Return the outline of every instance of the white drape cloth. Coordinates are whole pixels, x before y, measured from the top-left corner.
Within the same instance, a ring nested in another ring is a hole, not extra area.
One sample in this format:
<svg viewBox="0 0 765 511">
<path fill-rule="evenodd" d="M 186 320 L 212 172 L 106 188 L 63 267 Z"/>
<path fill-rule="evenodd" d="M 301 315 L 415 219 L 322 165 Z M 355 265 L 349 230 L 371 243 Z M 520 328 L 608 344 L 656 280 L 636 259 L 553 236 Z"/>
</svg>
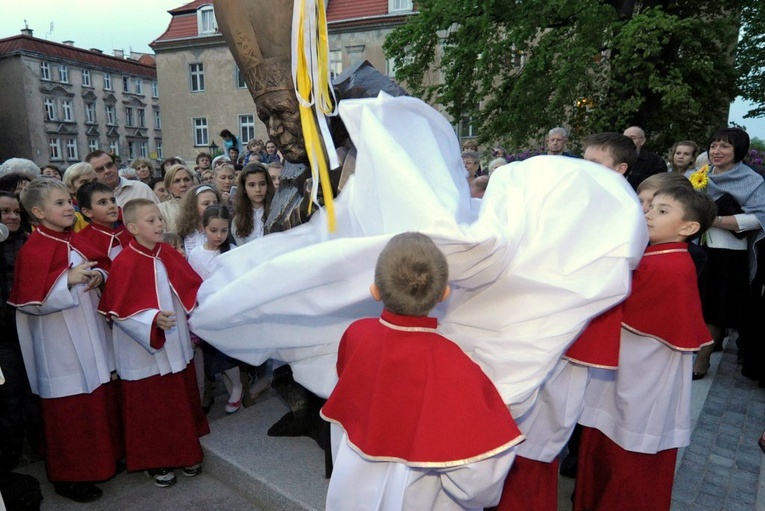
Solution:
<svg viewBox="0 0 765 511">
<path fill-rule="evenodd" d="M 625 298 L 630 288 L 630 269 L 637 264 L 647 243 L 646 225 L 634 194 L 623 177 L 599 165 L 577 159 L 543 156 L 507 165 L 494 172 L 483 200 L 471 199 L 455 134 L 447 119 L 417 98 L 394 98 L 381 94 L 379 98 L 342 101 L 339 112 L 358 150 L 356 169 L 336 201 L 337 232 L 330 236 L 321 210 L 306 224 L 286 232 L 269 235 L 220 256 L 221 268 L 203 283 L 190 325 L 193 331 L 228 355 L 256 365 L 271 357 L 291 363 L 295 379 L 320 396 L 328 397 L 336 380 L 335 364 L 338 341 L 346 327 L 359 317 L 379 315 L 382 307 L 369 296 L 377 256 L 393 234 L 417 230 L 432 237 L 449 261 L 452 296 L 432 313 L 440 319 L 440 331 L 461 346 L 484 370 L 508 404 L 526 403 L 512 411 L 520 414 L 533 399 L 535 391 L 588 320 Z"/>
</svg>

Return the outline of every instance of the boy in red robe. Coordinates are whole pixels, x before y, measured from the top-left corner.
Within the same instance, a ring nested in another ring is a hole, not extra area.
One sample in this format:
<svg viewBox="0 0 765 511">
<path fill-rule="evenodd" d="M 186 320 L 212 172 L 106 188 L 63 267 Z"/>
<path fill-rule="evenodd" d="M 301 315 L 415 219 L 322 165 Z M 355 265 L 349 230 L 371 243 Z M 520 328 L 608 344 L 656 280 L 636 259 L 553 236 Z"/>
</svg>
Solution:
<svg viewBox="0 0 765 511">
<path fill-rule="evenodd" d="M 74 501 L 89 502 L 101 498 L 102 492 L 93 482 L 109 479 L 116 474 L 116 462 L 122 457 L 123 448 L 119 432 L 119 408 L 111 379 L 114 361 L 104 322 L 98 316 L 96 309 L 98 299 L 94 290 L 103 280 L 103 274 L 96 268 L 98 256 L 86 250 L 75 250 L 70 243 L 75 215 L 68 189 L 61 181 L 40 178 L 32 182 L 21 194 L 22 205 L 37 222 L 36 229 L 17 255 L 13 286 L 8 302 L 15 306 L 19 341 L 32 391 L 40 397 L 44 429 L 46 471 L 57 493 Z"/>
<path fill-rule="evenodd" d="M 191 477 L 201 473 L 202 452 L 199 437 L 209 433 L 209 427 L 201 407 L 193 364 L 193 354 L 186 317 L 196 304 L 196 295 L 202 280 L 178 252 L 169 245 L 162 243 L 164 224 L 157 204 L 145 199 L 134 199 L 124 204 L 123 215 L 126 228 L 135 237 L 113 262 L 109 278 L 99 305 L 99 311 L 113 319 L 116 364 L 122 383 L 123 409 L 127 470 L 146 470 L 156 486 L 169 487 L 176 482 L 173 468 L 183 467 L 183 475 Z"/>
<path fill-rule="evenodd" d="M 90 247 L 111 263 L 122 250 L 126 248 L 133 238 L 120 221 L 120 211 L 111 188 L 97 181 L 92 183 L 86 183 L 79 188 L 76 194 L 81 213 L 90 222 L 72 237 L 72 242 L 75 247 L 82 247 L 86 245 Z M 105 270 L 110 271 L 110 265 Z"/>
<path fill-rule="evenodd" d="M 585 393 L 585 406 L 580 422 L 583 426 L 575 495 L 574 510 L 669 510 L 677 450 L 690 442 L 690 395 L 693 352 L 712 341 L 702 316 L 695 266 L 689 254 L 687 241 L 706 231 L 715 219 L 716 209 L 710 198 L 683 185 L 657 191 L 646 215 L 650 244 L 633 276 L 632 293 L 623 304 L 623 317 L 618 371 L 594 371 Z"/>
<path fill-rule="evenodd" d="M 371 291 L 373 298 L 383 301 L 384 309 L 380 318 L 361 319 L 349 326 L 340 342 L 337 366 L 339 381 L 321 412 L 323 417 L 333 423 L 333 441 L 336 452 L 334 468 L 328 491 L 326 509 L 330 511 L 353 510 L 439 509 L 444 510 L 478 509 L 495 504 L 499 499 L 504 478 L 514 458 L 514 447 L 523 438 L 493 384 L 477 365 L 455 344 L 437 333 L 437 320 L 426 316 L 434 306 L 449 295 L 448 267 L 445 257 L 428 237 L 419 233 L 404 233 L 393 237 L 379 256 Z"/>
</svg>

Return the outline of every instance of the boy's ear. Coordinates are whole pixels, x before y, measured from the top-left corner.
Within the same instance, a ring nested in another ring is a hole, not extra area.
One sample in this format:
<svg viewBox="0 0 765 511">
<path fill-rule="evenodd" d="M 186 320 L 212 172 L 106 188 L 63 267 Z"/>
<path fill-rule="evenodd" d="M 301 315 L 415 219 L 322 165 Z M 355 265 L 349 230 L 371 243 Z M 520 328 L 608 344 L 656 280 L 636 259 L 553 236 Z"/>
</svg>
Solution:
<svg viewBox="0 0 765 511">
<path fill-rule="evenodd" d="M 134 235 L 138 234 L 138 230 L 134 223 L 127 223 L 126 225 L 125 223 L 125 228 L 133 235 Z"/>
<path fill-rule="evenodd" d="M 380 301 L 381 297 L 380 292 L 378 286 L 374 283 L 372 283 L 369 289 L 371 294 L 375 301 Z"/>
<path fill-rule="evenodd" d="M 38 206 L 33 206 L 30 211 L 30 212 L 38 221 L 44 219 L 44 214 L 42 209 Z"/>
<path fill-rule="evenodd" d="M 92 219 L 92 210 L 89 208 L 80 207 L 80 211 L 83 215 L 89 219 Z"/>
<path fill-rule="evenodd" d="M 616 166 L 614 170 L 618 173 L 622 175 L 623 175 L 627 172 L 628 168 L 628 163 L 624 162 L 617 165 Z"/>
<path fill-rule="evenodd" d="M 682 236 L 689 237 L 695 235 L 700 229 L 700 223 L 695 221 L 686 221 L 679 231 L 679 234 L 684 235 Z"/>
<path fill-rule="evenodd" d="M 440 302 L 442 302 L 446 300 L 450 294 L 451 290 L 450 286 L 448 285 L 447 285 L 444 291 L 443 295 L 439 301 Z"/>
</svg>

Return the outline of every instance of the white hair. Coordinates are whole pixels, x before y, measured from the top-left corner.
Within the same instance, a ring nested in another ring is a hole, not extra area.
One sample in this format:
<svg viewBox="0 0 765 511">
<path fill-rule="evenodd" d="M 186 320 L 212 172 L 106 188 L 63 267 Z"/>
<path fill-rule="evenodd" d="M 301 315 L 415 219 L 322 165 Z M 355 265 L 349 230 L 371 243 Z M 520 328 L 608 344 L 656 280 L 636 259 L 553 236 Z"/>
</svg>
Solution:
<svg viewBox="0 0 765 511">
<path fill-rule="evenodd" d="M 10 158 L 0 165 L 0 177 L 14 172 L 23 174 L 27 176 L 32 180 L 41 174 L 41 170 L 33 161 L 22 158 Z"/>
<path fill-rule="evenodd" d="M 548 133 L 548 137 L 555 134 L 559 134 L 563 136 L 563 137 L 567 139 L 569 135 L 568 130 L 562 127 L 553 127 Z"/>
</svg>

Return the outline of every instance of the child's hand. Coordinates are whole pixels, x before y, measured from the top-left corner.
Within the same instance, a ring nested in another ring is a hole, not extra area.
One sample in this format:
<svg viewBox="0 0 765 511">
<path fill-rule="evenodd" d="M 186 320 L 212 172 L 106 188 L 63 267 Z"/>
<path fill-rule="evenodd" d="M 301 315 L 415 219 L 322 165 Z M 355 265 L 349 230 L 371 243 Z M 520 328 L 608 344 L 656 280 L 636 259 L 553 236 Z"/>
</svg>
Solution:
<svg viewBox="0 0 765 511">
<path fill-rule="evenodd" d="M 92 279 L 96 278 L 101 279 L 98 281 L 99 285 L 102 279 L 100 272 L 91 269 L 98 263 L 94 262 L 86 261 L 77 266 L 70 268 L 67 279 L 67 283 L 70 288 L 78 284 L 90 284 Z"/>
<path fill-rule="evenodd" d="M 103 275 L 98 271 L 93 270 L 93 276 L 89 278 L 87 285 L 86 291 L 89 291 L 98 287 L 103 283 Z"/>
<path fill-rule="evenodd" d="M 174 312 L 160 311 L 156 317 L 156 322 L 157 326 L 162 330 L 168 330 L 172 328 L 176 325 L 176 321 Z"/>
</svg>

